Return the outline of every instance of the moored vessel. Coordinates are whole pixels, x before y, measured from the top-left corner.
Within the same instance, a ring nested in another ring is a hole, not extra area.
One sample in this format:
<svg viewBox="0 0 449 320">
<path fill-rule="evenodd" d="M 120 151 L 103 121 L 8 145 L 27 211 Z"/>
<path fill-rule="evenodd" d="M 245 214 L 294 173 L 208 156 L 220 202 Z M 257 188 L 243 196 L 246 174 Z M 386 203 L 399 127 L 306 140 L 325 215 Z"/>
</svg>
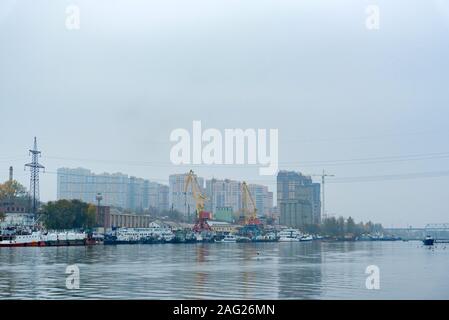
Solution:
<svg viewBox="0 0 449 320">
<path fill-rule="evenodd" d="M 225 235 L 223 239 L 219 242 L 228 243 L 236 243 L 237 241 L 237 237 L 231 234 L 226 234 L 228 235 Z"/>
<path fill-rule="evenodd" d="M 301 234 L 300 233 L 298 230 L 290 228 L 282 230 L 279 234 L 279 242 L 298 242 L 300 239 Z"/>
<path fill-rule="evenodd" d="M 0 247 L 26 247 L 30 246 L 34 247 L 39 246 L 63 246 L 84 245 L 88 244 L 88 238 L 86 233 L 82 232 L 71 231 L 61 232 L 51 232 L 33 231 L 28 232 L 22 232 L 14 234 L 8 235 L 7 237 L 3 236 L 2 241 L 0 241 Z"/>
<path fill-rule="evenodd" d="M 426 246 L 430 246 L 434 245 L 434 241 L 435 242 L 434 238 L 428 235 L 423 241 L 423 244 Z"/>
<path fill-rule="evenodd" d="M 303 235 L 298 239 L 303 242 L 306 241 L 311 241 L 313 240 L 313 236 L 311 235 Z"/>
</svg>

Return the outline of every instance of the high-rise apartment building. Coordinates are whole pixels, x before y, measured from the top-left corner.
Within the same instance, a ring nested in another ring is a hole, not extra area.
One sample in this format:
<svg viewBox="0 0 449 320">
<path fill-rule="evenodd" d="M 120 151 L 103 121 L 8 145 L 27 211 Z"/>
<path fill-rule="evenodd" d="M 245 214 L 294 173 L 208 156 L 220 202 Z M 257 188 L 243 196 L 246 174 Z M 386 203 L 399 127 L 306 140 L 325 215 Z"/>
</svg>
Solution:
<svg viewBox="0 0 449 320">
<path fill-rule="evenodd" d="M 238 181 L 226 179 L 222 180 L 218 179 L 211 179 L 206 181 L 206 195 L 208 199 L 206 203 L 206 206 L 209 211 L 214 212 L 218 209 L 216 208 L 228 207 L 232 208 L 232 210 L 236 215 L 241 209 L 241 183 Z"/>
<path fill-rule="evenodd" d="M 133 177 L 120 173 L 108 174 L 110 173 L 96 174 L 87 169 L 81 168 L 72 169 L 68 168 L 60 168 L 57 172 L 57 199 L 78 199 L 88 203 L 96 203 L 96 198 L 97 193 L 101 193 L 103 197 L 102 205 L 118 207 L 135 211 L 140 211 L 152 208 L 161 211 L 169 209 L 168 198 L 168 186 L 154 182 L 139 178 Z"/>
<path fill-rule="evenodd" d="M 257 212 L 258 217 L 261 217 L 269 215 L 273 207 L 273 193 L 268 191 L 268 187 L 263 185 L 255 184 L 248 184 L 248 188 L 252 196 L 256 206 Z"/>
<path fill-rule="evenodd" d="M 313 183 L 310 176 L 305 176 L 298 172 L 288 171 L 279 171 L 277 178 L 277 201 L 280 213 L 280 224 L 297 228 L 301 228 L 307 225 L 320 223 L 321 221 L 320 183 Z"/>
<path fill-rule="evenodd" d="M 242 206 L 242 182 L 228 179 L 211 179 L 206 181 L 206 195 L 208 199 L 206 203 L 206 208 L 210 211 L 215 212 L 218 208 L 227 207 L 231 208 L 237 218 L 241 214 Z M 269 191 L 266 186 L 255 184 L 249 184 L 248 187 L 256 206 L 258 217 L 269 215 L 273 207 L 273 193 Z"/>
</svg>

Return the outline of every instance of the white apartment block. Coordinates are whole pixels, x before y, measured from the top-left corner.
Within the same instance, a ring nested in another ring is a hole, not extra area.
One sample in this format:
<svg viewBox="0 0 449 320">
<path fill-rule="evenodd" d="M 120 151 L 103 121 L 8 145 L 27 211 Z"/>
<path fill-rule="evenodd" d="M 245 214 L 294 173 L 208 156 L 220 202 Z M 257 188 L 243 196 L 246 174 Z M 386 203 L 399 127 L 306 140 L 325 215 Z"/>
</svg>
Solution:
<svg viewBox="0 0 449 320">
<path fill-rule="evenodd" d="M 134 210 L 145 210 L 150 208 L 154 208 L 161 211 L 169 209 L 168 200 L 168 186 L 153 182 L 144 179 L 133 177 L 120 173 L 109 174 L 109 173 L 96 174 L 87 169 L 81 168 L 72 169 L 70 168 L 60 168 L 57 172 L 57 199 L 78 199 L 88 203 L 92 203 L 96 204 L 96 197 L 97 193 L 101 193 L 103 198 L 100 204 Z"/>
</svg>

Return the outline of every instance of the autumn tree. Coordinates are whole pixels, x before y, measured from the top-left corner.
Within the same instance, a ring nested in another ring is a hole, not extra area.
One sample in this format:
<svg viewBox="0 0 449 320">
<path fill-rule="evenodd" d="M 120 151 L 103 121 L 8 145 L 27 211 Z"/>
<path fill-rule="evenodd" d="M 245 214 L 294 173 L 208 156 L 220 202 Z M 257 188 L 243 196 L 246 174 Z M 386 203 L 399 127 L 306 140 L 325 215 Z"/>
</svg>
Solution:
<svg viewBox="0 0 449 320">
<path fill-rule="evenodd" d="M 8 180 L 0 185 L 0 200 L 5 201 L 11 201 L 19 199 L 27 198 L 27 195 L 26 188 L 17 181 L 15 180 Z"/>
</svg>

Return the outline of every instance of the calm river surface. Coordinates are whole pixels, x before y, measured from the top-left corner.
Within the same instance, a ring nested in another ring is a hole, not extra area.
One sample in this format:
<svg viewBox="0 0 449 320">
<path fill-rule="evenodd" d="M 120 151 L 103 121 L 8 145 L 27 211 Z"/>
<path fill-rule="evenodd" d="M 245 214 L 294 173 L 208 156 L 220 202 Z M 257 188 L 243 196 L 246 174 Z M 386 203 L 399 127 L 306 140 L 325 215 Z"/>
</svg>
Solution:
<svg viewBox="0 0 449 320">
<path fill-rule="evenodd" d="M 0 248 L 0 299 L 109 299 L 113 298 L 128 299 L 370 299 L 449 299 L 449 244 L 439 244 L 433 249 L 423 247 L 420 242 L 357 242 L 335 243 L 318 242 L 302 243 L 240 243 L 131 245 L 76 247 L 8 248 Z M 377 265 L 380 270 L 380 290 L 368 290 L 365 285 L 366 277 L 365 270 L 368 265 Z M 80 271 L 80 288 L 75 290 L 66 289 L 66 266 L 76 264 Z"/>
</svg>

